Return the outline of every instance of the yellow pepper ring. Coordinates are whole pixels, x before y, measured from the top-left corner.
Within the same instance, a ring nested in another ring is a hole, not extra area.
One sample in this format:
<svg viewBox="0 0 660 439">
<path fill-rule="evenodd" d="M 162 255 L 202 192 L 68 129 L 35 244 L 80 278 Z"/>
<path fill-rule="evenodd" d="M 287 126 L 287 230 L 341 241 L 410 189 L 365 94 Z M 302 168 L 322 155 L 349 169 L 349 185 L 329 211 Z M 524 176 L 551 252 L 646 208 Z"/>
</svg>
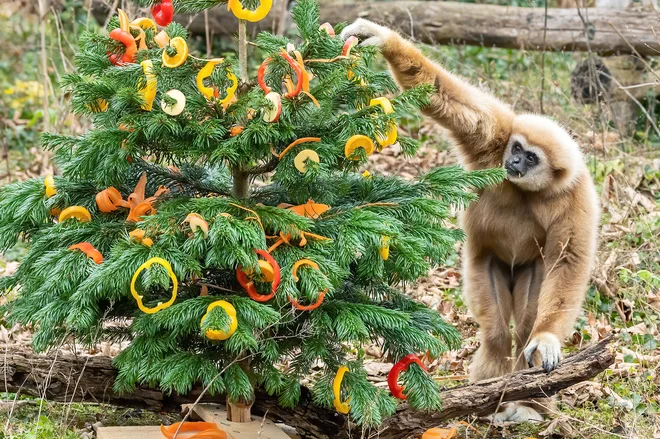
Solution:
<svg viewBox="0 0 660 439">
<path fill-rule="evenodd" d="M 71 218 L 75 218 L 81 222 L 87 222 L 91 221 L 91 215 L 89 211 L 85 208 L 81 206 L 72 206 L 63 210 L 60 214 L 58 219 L 59 223 Z"/>
<path fill-rule="evenodd" d="M 146 78 L 146 86 L 138 91 L 144 102 L 141 107 L 142 109 L 147 111 L 151 111 L 153 106 L 157 91 L 157 80 L 153 72 L 153 64 L 151 60 L 146 60 L 141 62 L 141 65 Z"/>
<path fill-rule="evenodd" d="M 139 267 L 133 275 L 130 287 L 132 296 L 134 297 L 137 302 L 139 309 L 145 313 L 149 314 L 153 314 L 172 305 L 176 299 L 178 287 L 178 281 L 169 262 L 162 258 L 158 257 L 152 257 Z M 172 281 L 173 289 L 171 299 L 164 303 L 159 303 L 156 307 L 152 308 L 145 307 L 143 303 L 143 296 L 139 295 L 135 288 L 135 284 L 140 273 L 154 264 L 158 264 L 164 267 L 167 271 L 169 276 Z"/>
<path fill-rule="evenodd" d="M 349 403 L 351 399 L 350 397 L 344 402 L 341 401 L 341 385 L 344 375 L 350 370 L 345 366 L 340 366 L 337 371 L 337 372 L 333 381 L 333 387 L 334 399 L 333 404 L 338 413 L 343 414 L 348 414 L 350 407 Z"/>
<path fill-rule="evenodd" d="M 237 78 L 233 72 L 229 71 L 227 73 L 227 77 L 233 84 L 226 89 L 226 97 L 220 100 L 220 104 L 227 104 L 233 99 L 238 86 L 238 82 Z"/>
<path fill-rule="evenodd" d="M 144 30 L 150 29 L 153 31 L 154 35 L 158 32 L 156 25 L 153 20 L 150 19 L 145 17 L 141 17 L 136 19 L 131 22 L 132 25 L 136 25 Z"/>
<path fill-rule="evenodd" d="M 397 141 L 398 135 L 398 131 L 397 127 L 395 123 L 391 123 L 388 131 L 385 136 L 381 136 L 377 135 L 376 139 L 381 147 L 389 146 L 393 144 Z M 380 106 L 383 110 L 385 114 L 390 114 L 394 111 L 391 103 L 388 98 L 382 97 L 378 97 L 380 98 L 375 98 L 370 101 L 370 106 Z"/>
<path fill-rule="evenodd" d="M 119 21 L 119 28 L 123 31 L 129 33 L 130 33 L 129 28 L 129 20 L 127 15 L 126 12 L 121 9 L 117 9 Z"/>
<path fill-rule="evenodd" d="M 214 95 L 214 91 L 212 87 L 205 87 L 202 81 L 211 75 L 213 71 L 215 66 L 223 62 L 225 58 L 216 58 L 208 61 L 204 67 L 197 73 L 196 78 L 196 85 L 199 90 L 207 99 L 211 99 Z"/>
<path fill-rule="evenodd" d="M 388 236 L 384 235 L 382 236 L 381 237 L 381 247 L 380 245 L 379 251 L 380 255 L 383 260 L 388 260 L 389 256 L 390 246 L 390 239 L 392 239 Z"/>
<path fill-rule="evenodd" d="M 210 329 L 206 331 L 205 336 L 212 340 L 225 340 L 231 337 L 237 329 L 238 324 L 236 316 L 236 310 L 230 303 L 223 300 L 218 300 L 209 305 L 206 312 L 202 318 L 200 324 L 203 323 L 209 313 L 213 308 L 220 307 L 226 312 L 230 319 L 230 323 L 228 331 Z"/>
<path fill-rule="evenodd" d="M 240 0 L 229 0 L 227 4 L 228 10 L 231 10 L 235 16 L 239 19 L 243 19 L 251 22 L 255 22 L 259 21 L 265 17 L 269 12 L 272 6 L 272 0 L 261 0 L 260 4 L 258 8 L 254 10 L 244 9 L 242 4 L 241 4 Z"/>
<path fill-rule="evenodd" d="M 57 194 L 54 179 L 52 175 L 47 175 L 44 180 L 45 192 L 46 197 L 49 198 Z"/>
</svg>

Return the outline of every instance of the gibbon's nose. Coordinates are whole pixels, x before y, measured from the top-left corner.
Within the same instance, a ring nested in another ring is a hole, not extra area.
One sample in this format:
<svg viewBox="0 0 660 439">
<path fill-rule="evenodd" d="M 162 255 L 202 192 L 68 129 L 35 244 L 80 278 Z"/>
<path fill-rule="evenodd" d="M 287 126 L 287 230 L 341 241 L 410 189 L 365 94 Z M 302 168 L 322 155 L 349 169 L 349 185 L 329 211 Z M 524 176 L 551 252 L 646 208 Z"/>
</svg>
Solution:
<svg viewBox="0 0 660 439">
<path fill-rule="evenodd" d="M 513 155 L 507 159 L 505 163 L 505 168 L 509 176 L 517 177 L 521 177 L 525 176 L 527 169 L 526 162 L 518 155 Z"/>
</svg>

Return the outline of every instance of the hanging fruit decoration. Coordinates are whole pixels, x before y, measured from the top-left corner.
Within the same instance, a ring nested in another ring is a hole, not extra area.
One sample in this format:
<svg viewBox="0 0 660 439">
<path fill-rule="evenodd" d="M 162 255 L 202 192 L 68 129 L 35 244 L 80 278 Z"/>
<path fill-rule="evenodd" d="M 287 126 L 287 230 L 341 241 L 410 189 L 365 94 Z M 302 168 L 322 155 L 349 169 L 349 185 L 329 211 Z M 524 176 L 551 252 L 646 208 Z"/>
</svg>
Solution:
<svg viewBox="0 0 660 439">
<path fill-rule="evenodd" d="M 169 40 L 168 46 L 164 50 L 162 54 L 162 65 L 169 68 L 175 68 L 185 63 L 189 52 L 188 46 L 186 40 L 181 37 L 176 37 Z"/>
<path fill-rule="evenodd" d="M 154 36 L 154 41 L 158 46 L 160 48 L 164 48 L 168 45 L 170 40 L 169 35 L 164 31 L 166 30 L 161 30 L 159 33 Z"/>
<path fill-rule="evenodd" d="M 259 267 L 261 272 L 262 280 L 267 282 L 271 282 L 271 293 L 266 295 L 259 294 L 257 291 L 253 281 L 248 278 L 254 273 L 247 272 L 241 267 L 237 268 L 236 273 L 237 279 L 239 283 L 246 291 L 250 298 L 258 302 L 266 302 L 274 297 L 281 281 L 281 274 L 280 267 L 276 260 L 265 250 L 257 249 L 254 252 L 266 260 L 258 260 Z"/>
<path fill-rule="evenodd" d="M 393 144 L 397 141 L 398 133 L 397 127 L 395 123 L 391 123 L 388 131 L 385 137 L 376 135 L 376 139 L 381 147 L 380 149 L 389 146 Z M 393 107 L 391 103 L 388 98 L 382 97 L 378 97 L 380 98 L 375 98 L 370 101 L 370 106 L 380 106 L 383 110 L 385 114 L 390 114 L 394 111 Z"/>
<path fill-rule="evenodd" d="M 359 160 L 359 157 L 354 157 L 353 154 L 358 148 L 363 148 L 367 156 L 369 156 L 373 153 L 375 148 L 374 143 L 369 137 L 362 135 L 355 135 L 348 139 L 345 145 L 345 149 L 344 153 L 346 158 L 352 160 Z"/>
<path fill-rule="evenodd" d="M 146 232 L 144 230 L 140 229 L 135 229 L 129 233 L 129 237 L 139 243 L 148 247 L 151 247 L 153 244 L 153 240 L 150 238 L 146 236 Z"/>
<path fill-rule="evenodd" d="M 54 179 L 52 175 L 49 175 L 44 178 L 45 194 L 47 198 L 49 198 L 57 194 L 57 190 L 56 189 Z"/>
<path fill-rule="evenodd" d="M 226 312 L 230 320 L 228 331 L 211 329 L 206 330 L 205 335 L 208 339 L 215 340 L 226 340 L 232 336 L 237 329 L 238 324 L 235 307 L 228 302 L 223 300 L 219 300 L 210 304 L 207 308 L 207 310 L 201 320 L 200 325 L 204 322 L 209 313 L 213 308 L 220 307 Z"/>
<path fill-rule="evenodd" d="M 227 10 L 231 10 L 234 15 L 239 19 L 246 20 L 252 22 L 256 22 L 266 17 L 270 10 L 272 6 L 272 0 L 261 0 L 260 4 L 258 8 L 254 10 L 245 9 L 242 4 L 240 0 L 229 0 L 227 4 Z"/>
<path fill-rule="evenodd" d="M 151 60 L 146 60 L 141 62 L 142 69 L 145 75 L 146 79 L 146 83 L 144 88 L 139 89 L 139 93 L 142 98 L 144 102 L 141 106 L 142 109 L 146 111 L 151 111 L 153 106 L 157 91 L 157 80 L 153 72 L 153 64 Z"/>
<path fill-rule="evenodd" d="M 303 90 L 303 74 L 300 66 L 283 48 L 278 54 L 286 60 L 296 73 L 297 77 L 297 82 L 295 87 L 292 91 L 285 94 L 284 97 L 289 98 L 297 96 Z M 264 93 L 269 94 L 272 90 L 265 82 L 265 77 L 267 65 L 272 61 L 272 58 L 268 58 L 262 62 L 262 63 L 258 70 L 257 77 L 258 82 Z"/>
<path fill-rule="evenodd" d="M 188 214 L 183 223 L 188 223 L 193 233 L 194 234 L 198 229 L 202 231 L 205 239 L 208 238 L 209 232 L 209 227 L 208 222 L 199 214 L 193 213 Z"/>
<path fill-rule="evenodd" d="M 149 259 L 137 269 L 132 278 L 130 286 L 131 293 L 138 305 L 138 308 L 145 313 L 149 314 L 153 314 L 172 305 L 176 299 L 178 287 L 178 281 L 176 275 L 175 275 L 169 262 L 163 258 L 157 257 L 153 257 Z M 139 295 L 135 287 L 135 284 L 140 273 L 144 270 L 149 268 L 154 264 L 162 265 L 166 270 L 172 282 L 173 289 L 172 290 L 171 298 L 166 303 L 159 302 L 157 306 L 152 308 L 145 307 L 143 303 L 143 296 Z"/>
<path fill-rule="evenodd" d="M 77 244 L 76 244 L 69 247 L 69 250 L 78 250 L 82 252 L 95 262 L 97 264 L 101 264 L 104 259 L 102 254 L 93 246 L 88 242 L 82 242 Z"/>
<path fill-rule="evenodd" d="M 153 33 L 155 35 L 158 31 L 156 25 L 153 20 L 150 19 L 146 17 L 142 17 L 136 19 L 131 22 L 131 26 L 132 25 L 139 27 L 144 30 L 150 29 Z"/>
<path fill-rule="evenodd" d="M 345 42 L 343 47 L 342 49 L 342 53 L 341 55 L 345 57 L 349 57 L 350 55 L 351 49 L 358 44 L 359 40 L 356 36 L 350 36 Z"/>
<path fill-rule="evenodd" d="M 281 115 L 282 111 L 281 97 L 278 93 L 274 92 L 270 92 L 266 94 L 265 99 L 271 102 L 273 108 L 264 108 L 263 115 L 262 117 L 265 122 L 270 123 L 274 123 L 278 121 Z"/>
<path fill-rule="evenodd" d="M 348 414 L 350 409 L 350 405 L 349 404 L 351 399 L 350 397 L 344 402 L 341 401 L 341 386 L 345 373 L 350 370 L 345 366 L 340 366 L 337 371 L 337 372 L 333 381 L 333 389 L 334 399 L 333 403 L 335 408 L 338 413 L 343 414 Z"/>
<path fill-rule="evenodd" d="M 74 218 L 81 222 L 87 222 L 91 221 L 91 215 L 89 211 L 85 208 L 81 206 L 72 206 L 63 210 L 60 214 L 58 220 L 60 223 L 70 218 Z"/>
<path fill-rule="evenodd" d="M 388 375 L 388 385 L 391 392 L 394 397 L 404 400 L 407 398 L 403 393 L 404 387 L 398 384 L 398 380 L 400 373 L 406 371 L 410 365 L 414 363 L 420 366 L 426 372 L 426 368 L 420 360 L 415 354 L 408 354 L 393 366 Z"/>
<path fill-rule="evenodd" d="M 296 156 L 294 160 L 294 165 L 298 171 L 302 173 L 306 173 L 307 169 L 306 161 L 309 160 L 320 164 L 320 159 L 318 154 L 313 150 L 306 149 L 299 152 Z"/>
<path fill-rule="evenodd" d="M 138 222 L 142 216 L 146 216 L 148 214 L 154 214 L 156 211 L 152 204 L 158 197 L 170 191 L 165 186 L 160 186 L 153 196 L 145 199 L 146 178 L 146 173 L 143 173 L 135 187 L 134 191 L 128 198 L 128 204 L 130 208 L 129 214 L 126 221 Z"/>
<path fill-rule="evenodd" d="M 207 87 L 203 84 L 203 80 L 209 77 L 213 72 L 215 66 L 223 62 L 225 58 L 217 58 L 208 61 L 206 65 L 199 71 L 196 77 L 196 85 L 200 92 L 208 99 L 217 98 L 216 91 L 213 87 Z M 227 104 L 234 98 L 238 85 L 238 80 L 234 73 L 228 70 L 227 71 L 227 77 L 233 84 L 225 90 L 225 97 L 218 102 L 221 104 Z"/>
<path fill-rule="evenodd" d="M 289 300 L 294 308 L 303 311 L 310 311 L 315 309 L 319 307 L 323 302 L 325 296 L 329 289 L 325 289 L 319 293 L 317 300 L 313 303 L 309 305 L 300 305 L 297 299 L 293 299 L 289 296 Z M 319 271 L 319 265 L 313 261 L 309 259 L 301 259 L 294 263 L 292 270 L 293 278 L 295 282 L 299 282 L 299 277 L 297 275 L 297 271 L 299 267 L 303 265 L 307 265 Z"/>
<path fill-rule="evenodd" d="M 186 98 L 184 94 L 180 91 L 176 89 L 173 89 L 166 92 L 167 96 L 176 101 L 172 104 L 168 104 L 165 99 L 161 100 L 161 109 L 167 114 L 172 116 L 176 116 L 182 113 L 185 107 L 186 103 Z"/>
<path fill-rule="evenodd" d="M 110 32 L 109 37 L 121 43 L 126 47 L 123 55 L 115 54 L 109 54 L 109 59 L 112 64 L 117 65 L 134 62 L 137 51 L 137 46 L 133 37 L 130 33 L 119 28 L 116 28 Z"/>
<path fill-rule="evenodd" d="M 99 113 L 107 111 L 108 107 L 108 103 L 107 100 L 101 98 L 97 98 L 93 103 L 87 104 L 85 106 L 90 112 L 95 113 Z"/>
<path fill-rule="evenodd" d="M 383 235 L 381 238 L 381 244 L 379 249 L 379 253 L 382 259 L 384 260 L 388 260 L 389 256 L 390 246 L 390 242 L 391 238 L 388 236 Z"/>
<path fill-rule="evenodd" d="M 365 170 L 362 174 L 363 178 L 368 179 L 372 179 L 373 177 L 371 173 L 367 170 Z"/>
<path fill-rule="evenodd" d="M 290 150 L 296 146 L 303 143 L 314 142 L 320 142 L 322 138 L 318 137 L 304 137 L 297 139 L 291 143 L 279 154 L 271 147 L 271 153 L 280 159 Z"/>
<path fill-rule="evenodd" d="M 331 206 L 324 204 L 319 203 L 315 203 L 313 200 L 309 199 L 307 203 L 301 205 L 288 207 L 287 209 L 301 216 L 314 219 L 318 218 L 322 214 L 331 208 Z"/>
<path fill-rule="evenodd" d="M 170 24 L 172 21 L 174 13 L 174 8 L 171 0 L 161 0 L 160 3 L 154 4 L 151 9 L 152 14 L 157 24 L 164 27 Z"/>
<path fill-rule="evenodd" d="M 238 125 L 232 127 L 230 133 L 230 137 L 234 137 L 240 134 L 244 131 L 245 127 L 240 125 Z"/>
<path fill-rule="evenodd" d="M 329 36 L 333 37 L 335 36 L 335 32 L 333 27 L 329 22 L 325 22 L 319 26 L 319 29 L 325 31 Z"/>
</svg>

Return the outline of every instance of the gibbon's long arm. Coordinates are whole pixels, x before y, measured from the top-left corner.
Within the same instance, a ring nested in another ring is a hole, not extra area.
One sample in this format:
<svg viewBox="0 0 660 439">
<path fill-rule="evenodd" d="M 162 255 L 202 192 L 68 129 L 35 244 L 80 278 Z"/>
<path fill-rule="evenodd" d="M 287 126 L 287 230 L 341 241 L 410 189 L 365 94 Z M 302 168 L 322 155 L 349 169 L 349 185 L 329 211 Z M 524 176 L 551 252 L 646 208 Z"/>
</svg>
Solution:
<svg viewBox="0 0 660 439">
<path fill-rule="evenodd" d="M 533 354 L 538 351 L 543 366 L 548 372 L 557 367 L 561 354 L 561 340 L 568 336 L 580 311 L 586 292 L 596 248 L 594 236 L 596 225 L 592 218 L 598 218 L 596 213 L 587 211 L 592 204 L 584 201 L 570 200 L 573 206 L 583 206 L 583 208 L 572 208 L 567 204 L 565 211 L 549 228 L 543 253 L 543 258 L 546 275 L 540 291 L 537 317 L 528 343 L 524 351 L 528 364 L 533 365 Z"/>
<path fill-rule="evenodd" d="M 341 36 L 345 39 L 351 36 L 356 36 L 363 40 L 362 44 L 379 46 L 401 88 L 407 89 L 422 84 L 432 84 L 438 92 L 432 95 L 430 105 L 424 109 L 425 113 L 450 130 L 466 160 L 464 164 L 472 168 L 496 167 L 501 165 L 503 150 L 507 144 L 512 128 L 512 122 L 515 115 L 511 109 L 491 95 L 469 84 L 464 80 L 452 74 L 439 65 L 429 60 L 412 44 L 393 31 L 364 19 L 359 19 L 344 29 Z"/>
</svg>

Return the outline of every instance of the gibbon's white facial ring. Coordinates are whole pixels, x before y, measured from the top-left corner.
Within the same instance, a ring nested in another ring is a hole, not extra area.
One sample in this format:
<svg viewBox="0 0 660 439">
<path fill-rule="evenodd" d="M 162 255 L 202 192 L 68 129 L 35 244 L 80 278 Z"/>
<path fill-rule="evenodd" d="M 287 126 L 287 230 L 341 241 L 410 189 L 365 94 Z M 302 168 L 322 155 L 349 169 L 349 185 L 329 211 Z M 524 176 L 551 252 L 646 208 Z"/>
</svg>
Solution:
<svg viewBox="0 0 660 439">
<path fill-rule="evenodd" d="M 503 158 L 504 167 L 507 173 L 507 179 L 518 186 L 522 189 L 532 191 L 541 190 L 552 182 L 552 171 L 548 165 L 548 160 L 542 148 L 529 144 L 525 136 L 513 134 L 510 139 L 504 153 Z"/>
</svg>

